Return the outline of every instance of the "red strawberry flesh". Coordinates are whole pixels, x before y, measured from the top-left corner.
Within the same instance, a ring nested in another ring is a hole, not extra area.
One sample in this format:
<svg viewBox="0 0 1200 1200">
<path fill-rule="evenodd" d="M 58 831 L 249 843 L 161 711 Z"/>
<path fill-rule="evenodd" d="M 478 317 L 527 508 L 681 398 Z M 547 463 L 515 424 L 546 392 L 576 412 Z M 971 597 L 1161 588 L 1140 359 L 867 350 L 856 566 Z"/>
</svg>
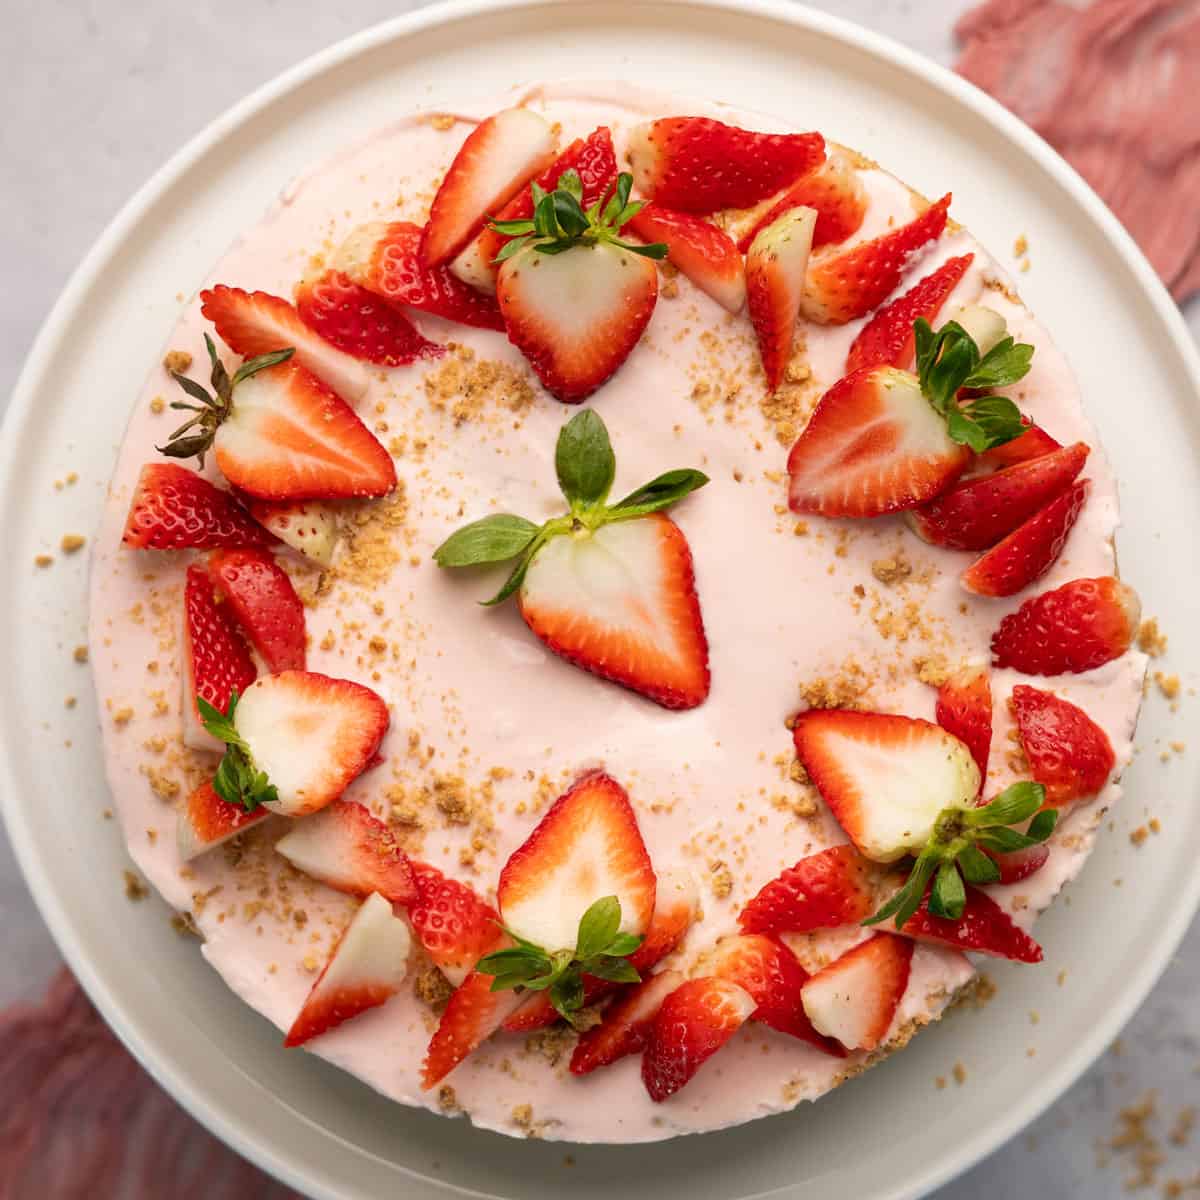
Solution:
<svg viewBox="0 0 1200 1200">
<path fill-rule="evenodd" d="M 1013 689 L 1011 703 L 1021 743 L 1034 779 L 1046 788 L 1046 807 L 1063 808 L 1078 800 L 1093 797 L 1103 789 L 1115 767 L 1115 755 L 1106 733 L 1079 707 L 1051 693 L 1020 683 Z"/>
<path fill-rule="evenodd" d="M 269 671 L 273 673 L 291 669 L 304 670 L 306 655 L 306 638 L 304 608 L 289 578 L 268 551 L 239 549 L 218 551 L 209 558 L 209 572 L 213 582 L 223 595 L 231 611 L 265 661 Z"/>
<path fill-rule="evenodd" d="M 747 933 L 803 932 L 858 923 L 872 913 L 874 906 L 874 868 L 853 846 L 848 844 L 829 848 L 802 859 L 763 887 L 744 907 L 739 917 L 739 925 Z"/>
</svg>

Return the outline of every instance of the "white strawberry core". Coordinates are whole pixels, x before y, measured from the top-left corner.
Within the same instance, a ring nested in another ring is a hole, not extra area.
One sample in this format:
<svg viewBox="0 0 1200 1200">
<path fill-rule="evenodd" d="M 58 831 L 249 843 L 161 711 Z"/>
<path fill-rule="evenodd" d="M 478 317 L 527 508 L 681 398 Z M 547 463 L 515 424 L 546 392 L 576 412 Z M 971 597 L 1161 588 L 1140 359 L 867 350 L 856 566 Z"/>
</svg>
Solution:
<svg viewBox="0 0 1200 1200">
<path fill-rule="evenodd" d="M 359 842 L 343 833 L 343 818 L 336 805 L 331 809 L 325 809 L 296 822 L 288 833 L 276 844 L 275 849 L 304 874 L 342 889 L 355 890 L 360 883 L 362 874 L 354 854 Z"/>
<path fill-rule="evenodd" d="M 391 904 L 377 893 L 372 893 L 362 904 L 346 931 L 323 977 L 309 998 L 308 1004 L 325 994 L 370 984 L 397 991 L 405 978 L 411 947 L 411 936 L 406 922 L 395 915 Z"/>
<path fill-rule="evenodd" d="M 859 956 L 821 972 L 806 982 L 801 993 L 804 1011 L 816 1030 L 823 1035 L 835 1038 L 849 1049 L 871 1049 L 879 1042 L 869 1032 L 877 1026 L 882 1008 L 894 1002 L 887 980 L 882 976 L 875 961 L 870 956 Z"/>
<path fill-rule="evenodd" d="M 316 376 L 348 403 L 352 403 L 364 396 L 369 384 L 369 377 L 365 365 L 339 349 L 318 334 L 303 326 L 297 313 L 292 324 L 276 321 L 268 311 L 256 310 L 256 320 L 268 334 L 277 335 L 278 349 L 295 348 L 293 360 Z M 243 384 L 239 385 L 238 394 L 240 399 Z"/>
<path fill-rule="evenodd" d="M 494 270 L 491 265 L 485 262 L 479 246 L 479 242 L 477 238 L 450 263 L 450 270 L 459 280 L 485 294 L 494 295 L 496 290 L 496 278 Z"/>
<path fill-rule="evenodd" d="M 974 340 L 981 355 L 985 355 L 1007 335 L 1007 324 L 1004 317 L 993 309 L 980 305 L 973 304 L 959 307 L 951 312 L 938 327 L 953 321 L 959 324 Z"/>
</svg>

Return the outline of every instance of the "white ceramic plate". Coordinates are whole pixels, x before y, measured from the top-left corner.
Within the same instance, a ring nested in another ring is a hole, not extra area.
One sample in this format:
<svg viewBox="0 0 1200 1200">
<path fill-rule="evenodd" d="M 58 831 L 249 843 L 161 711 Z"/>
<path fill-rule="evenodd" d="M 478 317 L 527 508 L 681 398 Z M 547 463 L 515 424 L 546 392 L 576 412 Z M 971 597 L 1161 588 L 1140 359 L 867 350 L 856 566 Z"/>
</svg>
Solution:
<svg viewBox="0 0 1200 1200">
<path fill-rule="evenodd" d="M 967 1167 L 1033 1119 L 1097 1056 L 1149 990 L 1184 931 L 1200 897 L 1194 847 L 1200 839 L 1198 755 L 1160 765 L 1155 739 L 1181 736 L 1149 702 L 1124 803 L 1080 880 L 1037 928 L 1048 955 L 1042 968 L 991 969 L 1000 995 L 984 1014 L 961 1014 L 818 1105 L 720 1134 L 628 1149 L 571 1147 L 516 1142 L 390 1104 L 312 1056 L 282 1053 L 277 1033 L 230 994 L 156 900 L 130 906 L 120 884 L 125 859 L 116 823 L 107 822 L 96 710 L 69 650 L 84 639 L 86 579 L 82 560 L 36 571 L 31 560 L 68 529 L 91 529 L 132 399 L 176 318 L 178 300 L 293 175 L 396 115 L 539 78 L 621 78 L 780 113 L 872 154 L 929 195 L 955 189 L 955 214 L 999 252 L 1026 233 L 1034 265 L 1021 290 L 1070 358 L 1125 488 L 1121 567 L 1171 635 L 1173 663 L 1198 661 L 1194 590 L 1200 579 L 1200 364 L 1176 310 L 1132 243 L 1085 185 L 1034 135 L 967 84 L 869 33 L 787 3 L 660 0 L 635 5 L 597 0 L 513 2 L 440 6 L 379 27 L 311 59 L 249 98 L 181 151 L 128 205 L 81 266 L 42 331 L 10 407 L 0 460 L 0 515 L 10 567 L 0 598 L 0 767 L 7 827 L 39 905 L 66 957 L 107 1019 L 145 1065 L 192 1113 L 240 1151 L 298 1188 L 320 1197 L 480 1195 L 529 1198 L 652 1195 L 701 1199 L 838 1194 L 878 1200 L 917 1196 Z M 1136 851 L 1125 834 L 1153 813 L 1165 832 Z M 958 1060 L 969 1072 L 961 1090 L 934 1089 Z M 56 495 L 51 484 L 73 469 L 81 483 Z M 82 701 L 65 716 L 67 693 Z"/>
</svg>

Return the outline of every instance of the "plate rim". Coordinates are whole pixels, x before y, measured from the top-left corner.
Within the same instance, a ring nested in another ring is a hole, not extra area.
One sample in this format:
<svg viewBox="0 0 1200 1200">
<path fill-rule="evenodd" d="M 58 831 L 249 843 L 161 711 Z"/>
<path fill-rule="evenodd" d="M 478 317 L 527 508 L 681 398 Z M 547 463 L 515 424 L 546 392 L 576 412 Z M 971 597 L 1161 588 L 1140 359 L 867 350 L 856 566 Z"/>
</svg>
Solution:
<svg viewBox="0 0 1200 1200">
<path fill-rule="evenodd" d="M 266 81 L 194 134 L 135 191 L 104 229 L 74 271 L 40 327 L 16 382 L 0 431 L 0 479 L 8 478 L 18 453 L 19 434 L 35 410 L 35 401 L 55 347 L 76 317 L 80 302 L 148 211 L 205 154 L 264 110 L 348 61 L 408 35 L 486 15 L 539 8 L 552 11 L 578 5 L 579 0 L 442 0 L 368 27 L 310 55 Z M 1200 396 L 1200 354 L 1179 309 L 1131 236 L 1083 178 L 1037 133 L 976 86 L 914 50 L 844 18 L 791 0 L 632 0 L 647 7 L 716 9 L 736 21 L 748 16 L 791 25 L 839 41 L 932 86 L 988 123 L 1049 176 L 1104 236 L 1138 284 L 1141 295 L 1171 343 L 1194 394 Z M 183 1071 L 149 1045 L 91 963 L 65 907 L 59 903 L 15 799 L 19 793 L 11 756 L 0 742 L 0 813 L 26 884 L 61 954 L 106 1022 L 152 1078 L 196 1120 L 247 1160 L 300 1192 L 318 1185 L 321 1196 L 335 1196 L 323 1183 L 298 1173 L 287 1158 L 259 1142 L 202 1097 Z M 1062 1056 L 1023 1105 L 958 1145 L 956 1152 L 889 1193 L 889 1200 L 912 1200 L 950 1181 L 1000 1147 L 1041 1114 L 1079 1078 L 1138 1009 L 1161 976 L 1200 908 L 1200 876 L 1198 872 L 1145 953 L 1131 984 L 1099 1023 Z"/>
</svg>

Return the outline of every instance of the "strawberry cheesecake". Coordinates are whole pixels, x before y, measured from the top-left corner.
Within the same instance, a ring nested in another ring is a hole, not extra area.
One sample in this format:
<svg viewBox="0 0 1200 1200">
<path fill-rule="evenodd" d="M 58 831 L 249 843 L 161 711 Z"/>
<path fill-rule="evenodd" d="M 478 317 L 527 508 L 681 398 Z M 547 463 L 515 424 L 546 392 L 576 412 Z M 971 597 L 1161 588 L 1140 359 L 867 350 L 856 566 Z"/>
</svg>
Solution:
<svg viewBox="0 0 1200 1200">
<path fill-rule="evenodd" d="M 996 262 L 956 219 L 949 193 L 933 201 L 832 138 L 754 114 L 616 86 L 555 84 L 397 122 L 291 184 L 189 301 L 138 401 L 120 452 L 93 560 L 90 635 L 110 784 L 130 854 L 231 989 L 281 1031 L 281 1054 L 303 1046 L 390 1097 L 512 1135 L 627 1144 L 730 1126 L 813 1100 L 899 1048 L 968 991 L 987 957 L 1041 963 L 1035 919 L 1083 866 L 1129 759 L 1146 663 L 1134 646 L 1139 602 L 1116 572 L 1117 485 L 1067 365 Z"/>
</svg>

